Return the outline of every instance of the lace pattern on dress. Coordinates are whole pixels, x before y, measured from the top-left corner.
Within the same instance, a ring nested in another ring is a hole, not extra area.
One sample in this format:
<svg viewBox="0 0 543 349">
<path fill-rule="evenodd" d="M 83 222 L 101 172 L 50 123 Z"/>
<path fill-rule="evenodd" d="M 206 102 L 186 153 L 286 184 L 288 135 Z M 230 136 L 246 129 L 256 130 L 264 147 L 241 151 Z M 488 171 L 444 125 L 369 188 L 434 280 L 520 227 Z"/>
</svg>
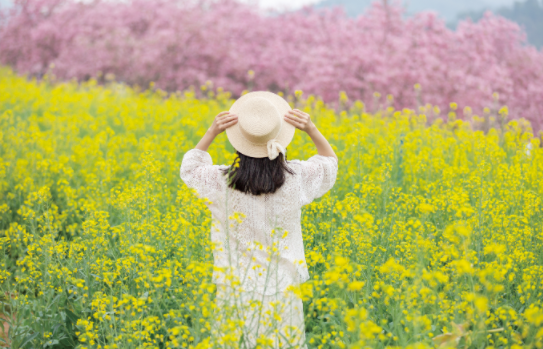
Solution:
<svg viewBox="0 0 543 349">
<path fill-rule="evenodd" d="M 213 251 L 215 268 L 213 275 L 213 283 L 232 285 L 232 279 L 228 277 L 228 270 L 232 273 L 245 291 L 253 291 L 266 295 L 272 295 L 283 291 L 290 285 L 302 283 L 310 279 L 305 258 L 301 227 L 301 207 L 324 195 L 335 183 L 338 166 L 335 158 L 316 155 L 305 161 L 294 160 L 287 163 L 296 174 L 287 174 L 285 182 L 275 193 L 257 196 L 243 193 L 228 187 L 226 177 L 221 170 L 229 167 L 225 165 L 214 165 L 209 153 L 193 148 L 185 154 L 181 165 L 180 174 L 187 187 L 195 189 L 199 196 L 210 201 L 208 207 L 212 214 L 211 240 L 216 246 Z"/>
</svg>

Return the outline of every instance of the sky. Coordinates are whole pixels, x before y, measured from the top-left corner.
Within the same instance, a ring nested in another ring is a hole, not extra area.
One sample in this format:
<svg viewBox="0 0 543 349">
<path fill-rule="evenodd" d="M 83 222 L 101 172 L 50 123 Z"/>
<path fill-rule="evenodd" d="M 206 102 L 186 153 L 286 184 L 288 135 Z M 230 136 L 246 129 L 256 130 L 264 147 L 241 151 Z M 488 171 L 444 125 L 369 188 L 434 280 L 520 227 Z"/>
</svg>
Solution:
<svg viewBox="0 0 543 349">
<path fill-rule="evenodd" d="M 495 10 L 501 7 L 511 5 L 517 0 L 400 0 L 405 7 L 407 15 L 412 15 L 421 11 L 433 11 L 446 21 L 451 23 L 455 22 L 460 14 L 471 11 L 479 11 L 487 9 L 491 10 Z M 240 0 L 245 2 L 260 5 L 261 8 L 274 10 L 279 12 L 295 10 L 306 5 L 312 5 L 322 2 L 321 7 L 337 6 L 339 4 L 344 5 L 346 12 L 352 16 L 357 16 L 370 6 L 371 2 L 376 0 Z M 389 0 L 390 3 L 394 2 L 399 0 Z"/>
<path fill-rule="evenodd" d="M 255 2 L 264 8 L 269 8 L 277 10 L 290 9 L 290 10 L 300 8 L 306 5 L 314 4 L 320 2 L 320 0 L 243 0 L 249 2 Z M 513 4 L 516 0 L 481 0 L 477 2 L 481 2 L 490 7 L 496 7 L 509 5 Z M 431 2 L 439 3 L 440 0 L 432 0 Z M 408 3 L 413 1 L 403 0 L 404 4 L 406 2 Z"/>
<path fill-rule="evenodd" d="M 306 5 L 314 4 L 319 2 L 319 0 L 241 0 L 243 1 L 253 3 L 258 3 L 261 7 L 269 9 L 280 10 L 291 10 L 300 8 Z M 492 7 L 495 6 L 508 5 L 512 4 L 516 0 L 478 0 Z M 6 6 L 8 4 L 12 3 L 12 0 L 0 0 L 0 7 Z M 437 3 L 442 0 L 429 0 L 434 1 Z M 408 0 L 402 0 L 405 2 L 411 2 Z"/>
<path fill-rule="evenodd" d="M 248 2 L 256 2 L 260 4 L 264 8 L 270 8 L 276 10 L 290 9 L 289 10 L 300 8 L 305 5 L 314 4 L 320 0 L 242 0 Z M 13 3 L 13 0 L 0 0 L 0 6 L 5 6 L 8 4 Z"/>
<path fill-rule="evenodd" d="M 279 10 L 284 9 L 282 8 L 289 9 L 300 8 L 306 5 L 310 5 L 318 2 L 320 0 L 260 0 L 259 3 L 263 8 L 271 8 Z"/>
</svg>

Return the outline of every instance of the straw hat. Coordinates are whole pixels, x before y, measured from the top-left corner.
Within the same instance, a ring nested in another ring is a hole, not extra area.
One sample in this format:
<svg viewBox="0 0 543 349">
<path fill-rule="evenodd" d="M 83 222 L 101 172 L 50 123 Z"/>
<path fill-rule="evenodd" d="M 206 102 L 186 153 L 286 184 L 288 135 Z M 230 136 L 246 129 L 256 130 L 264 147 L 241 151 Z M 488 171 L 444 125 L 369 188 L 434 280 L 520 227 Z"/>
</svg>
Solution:
<svg viewBox="0 0 543 349">
<path fill-rule="evenodd" d="M 262 158 L 267 157 L 272 160 L 276 158 L 280 152 L 284 154 L 286 148 L 293 138 L 295 131 L 295 127 L 284 120 L 284 116 L 291 108 L 287 101 L 280 96 L 274 93 L 265 91 L 254 91 L 246 94 L 236 100 L 230 109 L 230 113 L 238 115 L 238 122 L 234 125 L 226 129 L 226 134 L 230 142 L 237 151 L 247 156 L 257 158 Z"/>
</svg>

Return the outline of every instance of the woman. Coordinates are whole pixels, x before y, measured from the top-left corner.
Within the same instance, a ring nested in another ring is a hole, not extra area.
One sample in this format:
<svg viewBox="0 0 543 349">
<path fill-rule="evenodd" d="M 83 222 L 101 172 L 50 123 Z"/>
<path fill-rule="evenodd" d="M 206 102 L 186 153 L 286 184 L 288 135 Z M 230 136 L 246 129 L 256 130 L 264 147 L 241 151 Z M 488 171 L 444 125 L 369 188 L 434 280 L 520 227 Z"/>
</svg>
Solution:
<svg viewBox="0 0 543 349">
<path fill-rule="evenodd" d="M 201 197 L 205 198 L 212 215 L 211 239 L 214 245 L 214 264 L 213 281 L 217 286 L 216 304 L 219 310 L 233 310 L 227 315 L 217 316 L 218 325 L 215 333 L 226 348 L 232 345 L 226 343 L 231 336 L 224 337 L 221 333 L 235 331 L 241 336 L 238 346 L 248 348 L 267 342 L 275 347 L 306 348 L 302 301 L 291 292 L 289 287 L 308 281 L 309 275 L 305 260 L 301 228 L 301 207 L 326 193 L 334 185 L 337 173 L 338 159 L 329 143 L 312 122 L 308 114 L 297 109 L 292 110 L 283 98 L 273 93 L 259 91 L 245 94 L 233 104 L 229 112 L 222 112 L 216 116 L 211 126 L 195 148 L 185 153 L 181 167 L 181 177 L 188 187 L 194 188 Z M 315 144 L 318 154 L 305 161 L 293 160 L 286 162 L 285 149 L 292 139 L 296 128 L 307 133 Z M 232 166 L 214 165 L 207 150 L 215 137 L 225 131 L 238 156 Z"/>
</svg>

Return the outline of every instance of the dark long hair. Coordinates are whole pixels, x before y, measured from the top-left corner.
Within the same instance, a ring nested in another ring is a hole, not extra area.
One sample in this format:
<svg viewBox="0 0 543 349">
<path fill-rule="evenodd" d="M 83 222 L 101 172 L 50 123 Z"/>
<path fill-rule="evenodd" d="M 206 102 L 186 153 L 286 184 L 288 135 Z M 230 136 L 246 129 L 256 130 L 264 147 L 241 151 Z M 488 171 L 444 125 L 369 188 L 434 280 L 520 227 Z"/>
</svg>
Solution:
<svg viewBox="0 0 543 349">
<path fill-rule="evenodd" d="M 264 158 L 255 158 L 247 156 L 237 152 L 238 157 L 234 161 L 232 165 L 228 168 L 223 170 L 224 175 L 228 176 L 228 183 L 229 187 L 242 192 L 255 195 L 274 193 L 284 184 L 286 178 L 286 174 L 295 174 L 288 166 L 285 158 L 281 152 L 276 159 L 272 160 L 266 157 Z"/>
</svg>

